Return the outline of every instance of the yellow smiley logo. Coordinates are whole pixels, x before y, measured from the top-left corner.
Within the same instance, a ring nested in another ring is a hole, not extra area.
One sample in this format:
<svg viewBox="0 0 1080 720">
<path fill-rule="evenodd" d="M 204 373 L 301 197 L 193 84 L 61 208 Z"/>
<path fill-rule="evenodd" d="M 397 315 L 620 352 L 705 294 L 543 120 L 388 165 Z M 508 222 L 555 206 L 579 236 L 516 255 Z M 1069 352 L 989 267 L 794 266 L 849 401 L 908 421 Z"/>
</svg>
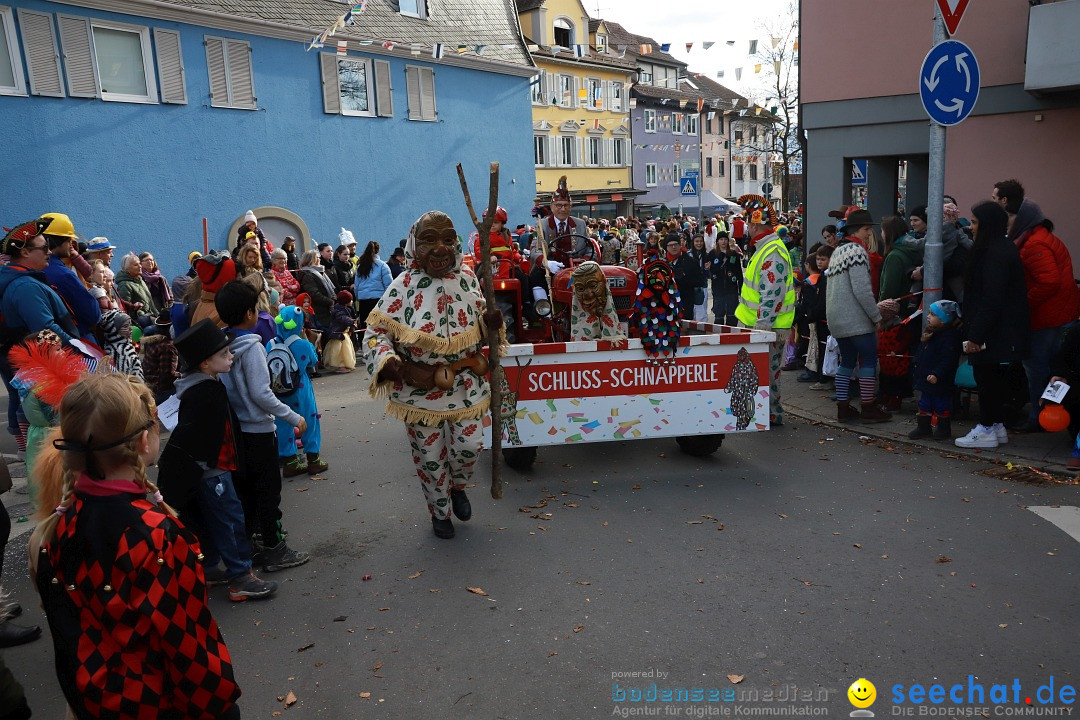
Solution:
<svg viewBox="0 0 1080 720">
<path fill-rule="evenodd" d="M 848 698 L 852 705 L 857 708 L 864 709 L 872 705 L 876 699 L 876 688 L 872 683 L 864 678 L 860 678 L 848 688 Z"/>
</svg>

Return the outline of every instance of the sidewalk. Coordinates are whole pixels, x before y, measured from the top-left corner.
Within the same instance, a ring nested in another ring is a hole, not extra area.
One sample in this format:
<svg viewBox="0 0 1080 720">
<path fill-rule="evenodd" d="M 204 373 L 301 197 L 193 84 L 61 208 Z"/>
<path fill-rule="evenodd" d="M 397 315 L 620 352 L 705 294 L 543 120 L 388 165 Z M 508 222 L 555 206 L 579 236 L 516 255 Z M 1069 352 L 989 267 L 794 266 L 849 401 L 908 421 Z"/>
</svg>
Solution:
<svg viewBox="0 0 1080 720">
<path fill-rule="evenodd" d="M 810 383 L 797 383 L 798 371 L 782 372 L 781 385 L 782 404 L 786 415 L 871 437 L 911 444 L 930 450 L 977 457 L 985 460 L 1029 466 L 1052 473 L 1069 474 L 1065 467 L 1070 455 L 1072 441 L 1067 432 L 1009 433 L 1009 442 L 992 450 L 972 450 L 957 447 L 952 441 L 936 441 L 926 438 L 915 440 L 908 439 L 908 433 L 915 428 L 916 405 L 914 399 L 905 400 L 902 411 L 893 413 L 892 421 L 880 423 L 864 423 L 858 420 L 846 423 L 836 422 L 836 402 L 830 399 L 833 390 L 810 391 Z M 953 437 L 962 437 L 976 424 L 977 398 L 972 400 L 971 416 L 963 419 L 954 417 L 952 427 Z"/>
</svg>

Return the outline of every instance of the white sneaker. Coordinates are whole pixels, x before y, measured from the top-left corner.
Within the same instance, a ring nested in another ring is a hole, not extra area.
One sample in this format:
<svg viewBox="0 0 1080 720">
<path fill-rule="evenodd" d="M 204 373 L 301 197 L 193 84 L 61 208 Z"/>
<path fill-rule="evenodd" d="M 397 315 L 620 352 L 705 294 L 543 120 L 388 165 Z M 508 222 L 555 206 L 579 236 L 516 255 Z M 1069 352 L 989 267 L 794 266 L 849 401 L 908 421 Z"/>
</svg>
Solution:
<svg viewBox="0 0 1080 720">
<path fill-rule="evenodd" d="M 995 423 L 992 427 L 998 443 L 1000 445 L 1009 443 L 1008 433 L 1006 428 L 1003 423 Z"/>
<path fill-rule="evenodd" d="M 987 428 L 981 425 L 976 425 L 968 434 L 955 440 L 956 447 L 969 448 L 992 449 L 998 447 L 999 443 L 997 439 L 995 431 L 991 428 Z"/>
</svg>

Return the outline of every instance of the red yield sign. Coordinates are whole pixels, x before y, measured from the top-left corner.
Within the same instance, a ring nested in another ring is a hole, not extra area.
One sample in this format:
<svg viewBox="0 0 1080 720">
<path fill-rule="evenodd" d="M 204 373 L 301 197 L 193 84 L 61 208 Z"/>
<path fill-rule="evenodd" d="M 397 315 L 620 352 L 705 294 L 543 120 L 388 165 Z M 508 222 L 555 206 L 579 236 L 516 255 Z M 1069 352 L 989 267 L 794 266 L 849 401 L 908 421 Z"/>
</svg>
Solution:
<svg viewBox="0 0 1080 720">
<path fill-rule="evenodd" d="M 954 35 L 968 5 L 969 0 L 937 0 L 937 4 L 943 17 L 948 32 L 950 36 Z"/>
</svg>

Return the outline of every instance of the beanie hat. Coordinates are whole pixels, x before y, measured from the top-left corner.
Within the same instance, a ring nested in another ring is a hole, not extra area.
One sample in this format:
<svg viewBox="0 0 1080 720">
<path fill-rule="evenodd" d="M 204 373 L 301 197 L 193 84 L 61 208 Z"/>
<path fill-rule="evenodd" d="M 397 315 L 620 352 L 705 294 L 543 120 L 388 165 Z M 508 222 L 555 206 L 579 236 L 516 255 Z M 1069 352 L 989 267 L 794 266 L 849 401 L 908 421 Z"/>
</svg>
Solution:
<svg viewBox="0 0 1080 720">
<path fill-rule="evenodd" d="M 253 211 L 250 210 L 246 212 L 243 221 L 244 223 L 251 222 L 256 222 L 257 224 L 257 219 Z"/>
<path fill-rule="evenodd" d="M 943 323 L 947 324 L 959 317 L 959 307 L 955 301 L 947 300 L 941 300 L 931 304 L 930 308 L 931 312 L 939 318 Z"/>
<path fill-rule="evenodd" d="M 340 290 L 336 295 L 336 300 L 338 304 L 347 305 L 351 304 L 353 300 L 352 294 L 346 290 Z"/>
<path fill-rule="evenodd" d="M 193 264 L 196 259 L 203 255 L 198 251 L 193 251 L 188 254 L 189 265 Z"/>
<path fill-rule="evenodd" d="M 918 216 L 925 224 L 928 220 L 926 205 L 919 205 L 912 209 L 909 214 L 908 217 Z"/>
</svg>

